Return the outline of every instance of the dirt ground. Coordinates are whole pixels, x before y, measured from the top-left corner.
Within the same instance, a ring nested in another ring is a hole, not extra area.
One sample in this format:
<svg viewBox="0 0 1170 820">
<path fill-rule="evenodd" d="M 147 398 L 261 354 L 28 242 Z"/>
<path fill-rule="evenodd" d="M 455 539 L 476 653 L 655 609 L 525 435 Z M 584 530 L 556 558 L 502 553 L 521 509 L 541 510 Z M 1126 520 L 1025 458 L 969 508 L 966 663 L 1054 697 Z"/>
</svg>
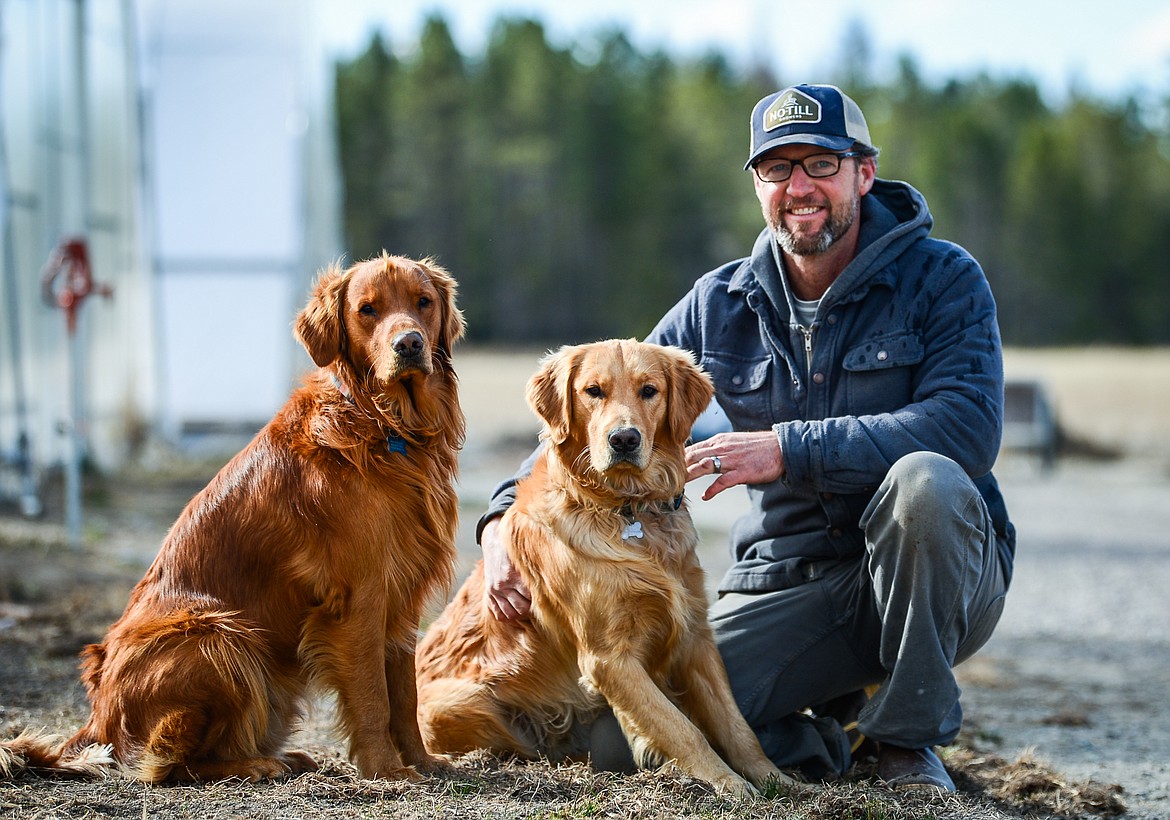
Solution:
<svg viewBox="0 0 1170 820">
<path fill-rule="evenodd" d="M 414 786 L 360 782 L 328 731 L 329 707 L 324 703 L 307 725 L 302 744 L 325 763 L 323 771 L 280 784 L 147 788 L 117 778 L 85 784 L 26 776 L 0 783 L 0 817 L 442 816 L 525 817 L 1044 817 L 1117 816 L 1124 804 L 1129 818 L 1170 818 L 1170 712 L 1163 701 L 1170 679 L 1170 467 L 1170 414 L 1161 391 L 1170 383 L 1170 355 L 1121 357 L 1140 372 L 1122 372 L 1117 355 L 1099 360 L 1072 351 L 1012 360 L 1008 364 L 1048 383 L 1063 424 L 1077 439 L 1097 441 L 1096 458 L 1064 458 L 1049 472 L 1023 454 L 1005 454 L 997 470 L 1021 537 L 1016 573 L 1001 626 L 986 648 L 960 669 L 966 715 L 965 731 L 947 759 L 961 790 L 956 799 L 934 795 L 896 796 L 874 787 L 863 768 L 845 783 L 749 805 L 723 800 L 674 771 L 645 773 L 629 778 L 593 774 L 583 767 L 523 766 L 475 756 L 460 762 L 457 778 Z M 76 674 L 76 652 L 116 618 L 170 522 L 218 464 L 203 447 L 199 458 L 157 450 L 143 466 L 122 476 L 91 479 L 86 499 L 86 547 L 77 553 L 66 548 L 53 486 L 46 486 L 47 516 L 29 522 L 0 506 L 0 739 L 30 727 L 68 733 L 85 719 L 85 702 Z M 539 355 L 468 351 L 456 357 L 470 429 L 462 464 L 461 572 L 468 569 L 476 554 L 470 531 L 492 485 L 517 463 L 536 430 L 521 393 Z M 714 580 L 726 566 L 725 532 L 743 499 L 727 493 L 710 503 L 691 501 L 704 541 L 703 563 Z M 1128 377 L 1150 387 L 1126 404 L 1102 405 L 1098 397 Z"/>
</svg>

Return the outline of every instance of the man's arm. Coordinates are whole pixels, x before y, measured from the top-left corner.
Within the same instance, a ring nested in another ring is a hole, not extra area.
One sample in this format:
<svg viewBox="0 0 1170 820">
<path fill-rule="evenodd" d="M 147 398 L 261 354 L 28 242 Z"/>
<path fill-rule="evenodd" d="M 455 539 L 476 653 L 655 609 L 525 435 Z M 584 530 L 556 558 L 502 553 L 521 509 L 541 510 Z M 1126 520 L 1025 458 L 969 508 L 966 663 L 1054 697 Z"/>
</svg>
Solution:
<svg viewBox="0 0 1170 820">
<path fill-rule="evenodd" d="M 515 500 L 517 482 L 531 472 L 541 447 L 537 447 L 522 464 L 515 475 L 497 485 L 490 498 L 488 508 L 477 524 L 476 537 L 483 553 L 485 584 L 488 605 L 496 619 L 505 621 L 525 618 L 529 616 L 531 609 L 531 595 L 526 585 L 511 562 L 507 545 L 500 531 L 500 519 Z"/>
<path fill-rule="evenodd" d="M 1003 361 L 995 305 L 987 280 L 977 262 L 956 246 L 935 239 L 923 253 L 928 258 L 906 263 L 924 271 L 922 303 L 927 306 L 914 330 L 921 345 L 921 360 L 914 365 L 905 403 L 890 403 L 893 409 L 883 412 L 781 421 L 774 425 L 784 456 L 784 482 L 796 492 L 856 493 L 874 489 L 895 461 L 911 452 L 931 451 L 954 459 L 973 479 L 989 473 L 998 454 L 1002 432 L 1003 404 Z M 845 377 L 845 373 L 832 373 L 829 378 Z"/>
</svg>

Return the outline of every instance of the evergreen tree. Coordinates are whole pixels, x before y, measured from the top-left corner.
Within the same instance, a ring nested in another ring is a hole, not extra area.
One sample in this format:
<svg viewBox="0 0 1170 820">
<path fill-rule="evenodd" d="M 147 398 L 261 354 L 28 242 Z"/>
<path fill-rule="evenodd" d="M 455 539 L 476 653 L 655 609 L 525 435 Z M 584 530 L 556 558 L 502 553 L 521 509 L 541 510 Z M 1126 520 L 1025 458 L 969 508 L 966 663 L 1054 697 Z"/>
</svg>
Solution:
<svg viewBox="0 0 1170 820">
<path fill-rule="evenodd" d="M 352 258 L 381 251 L 435 256 L 458 277 L 472 340 L 559 344 L 606 337 L 644 335 L 702 272 L 748 253 L 763 223 L 743 161 L 747 151 L 746 115 L 756 100 L 783 85 L 763 69 L 736 72 L 720 54 L 680 62 L 663 53 L 642 54 L 619 29 L 604 29 L 563 47 L 550 44 L 541 23 L 517 17 L 498 20 L 483 56 L 467 60 L 458 51 L 442 17 L 430 18 L 408 60 L 395 58 L 377 35 L 363 54 L 337 67 L 337 113 L 345 187 L 345 227 Z M 1061 107 L 1049 106 L 1029 79 L 1000 80 L 980 75 L 928 85 L 910 56 L 900 57 L 892 81 L 877 84 L 871 76 L 873 56 L 864 27 L 853 23 L 845 34 L 835 80 L 862 105 L 880 154 L 879 175 L 912 182 L 930 202 L 937 236 L 963 244 L 981 261 L 997 296 L 1004 339 L 1015 344 L 1170 343 L 1170 281 L 1163 262 L 1170 253 L 1170 102 L 1160 110 L 1131 97 L 1110 105 L 1076 93 Z"/>
</svg>

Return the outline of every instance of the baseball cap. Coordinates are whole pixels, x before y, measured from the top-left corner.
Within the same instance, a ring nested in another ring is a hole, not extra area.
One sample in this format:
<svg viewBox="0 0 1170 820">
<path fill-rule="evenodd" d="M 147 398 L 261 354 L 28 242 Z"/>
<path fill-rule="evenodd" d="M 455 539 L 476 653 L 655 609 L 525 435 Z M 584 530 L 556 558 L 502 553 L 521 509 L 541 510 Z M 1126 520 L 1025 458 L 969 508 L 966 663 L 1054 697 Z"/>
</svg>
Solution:
<svg viewBox="0 0 1170 820">
<path fill-rule="evenodd" d="M 748 169 L 761 155 L 778 146 L 789 144 L 808 144 L 821 146 L 833 151 L 846 151 L 857 141 L 871 147 L 869 130 L 860 108 L 852 99 L 835 86 L 824 84 L 803 84 L 789 87 L 765 97 L 756 104 L 750 117 L 751 137 L 749 158 L 744 167 Z"/>
</svg>

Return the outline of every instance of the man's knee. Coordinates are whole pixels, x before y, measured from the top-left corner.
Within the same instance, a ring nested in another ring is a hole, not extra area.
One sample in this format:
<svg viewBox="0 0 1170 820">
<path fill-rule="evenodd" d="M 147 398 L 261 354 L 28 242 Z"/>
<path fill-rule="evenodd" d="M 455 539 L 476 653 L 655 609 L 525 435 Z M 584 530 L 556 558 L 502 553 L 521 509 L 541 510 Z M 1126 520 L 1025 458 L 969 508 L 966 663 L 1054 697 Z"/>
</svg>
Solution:
<svg viewBox="0 0 1170 820">
<path fill-rule="evenodd" d="M 901 495 L 927 502 L 931 499 L 957 488 L 975 490 L 973 483 L 956 461 L 934 452 L 921 451 L 906 455 L 895 462 L 888 472 L 885 484 L 894 486 Z"/>
<path fill-rule="evenodd" d="M 954 542 L 956 538 L 977 538 L 985 525 L 985 512 L 977 489 L 972 481 L 954 460 L 932 452 L 916 452 L 903 457 L 892 466 L 862 519 L 868 542 L 873 546 L 910 546 L 940 542 Z"/>
<path fill-rule="evenodd" d="M 903 527 L 924 523 L 934 516 L 951 514 L 968 508 L 979 494 L 972 481 L 953 459 L 931 452 L 916 452 L 903 457 L 893 464 L 875 498 L 887 505 Z"/>
</svg>

